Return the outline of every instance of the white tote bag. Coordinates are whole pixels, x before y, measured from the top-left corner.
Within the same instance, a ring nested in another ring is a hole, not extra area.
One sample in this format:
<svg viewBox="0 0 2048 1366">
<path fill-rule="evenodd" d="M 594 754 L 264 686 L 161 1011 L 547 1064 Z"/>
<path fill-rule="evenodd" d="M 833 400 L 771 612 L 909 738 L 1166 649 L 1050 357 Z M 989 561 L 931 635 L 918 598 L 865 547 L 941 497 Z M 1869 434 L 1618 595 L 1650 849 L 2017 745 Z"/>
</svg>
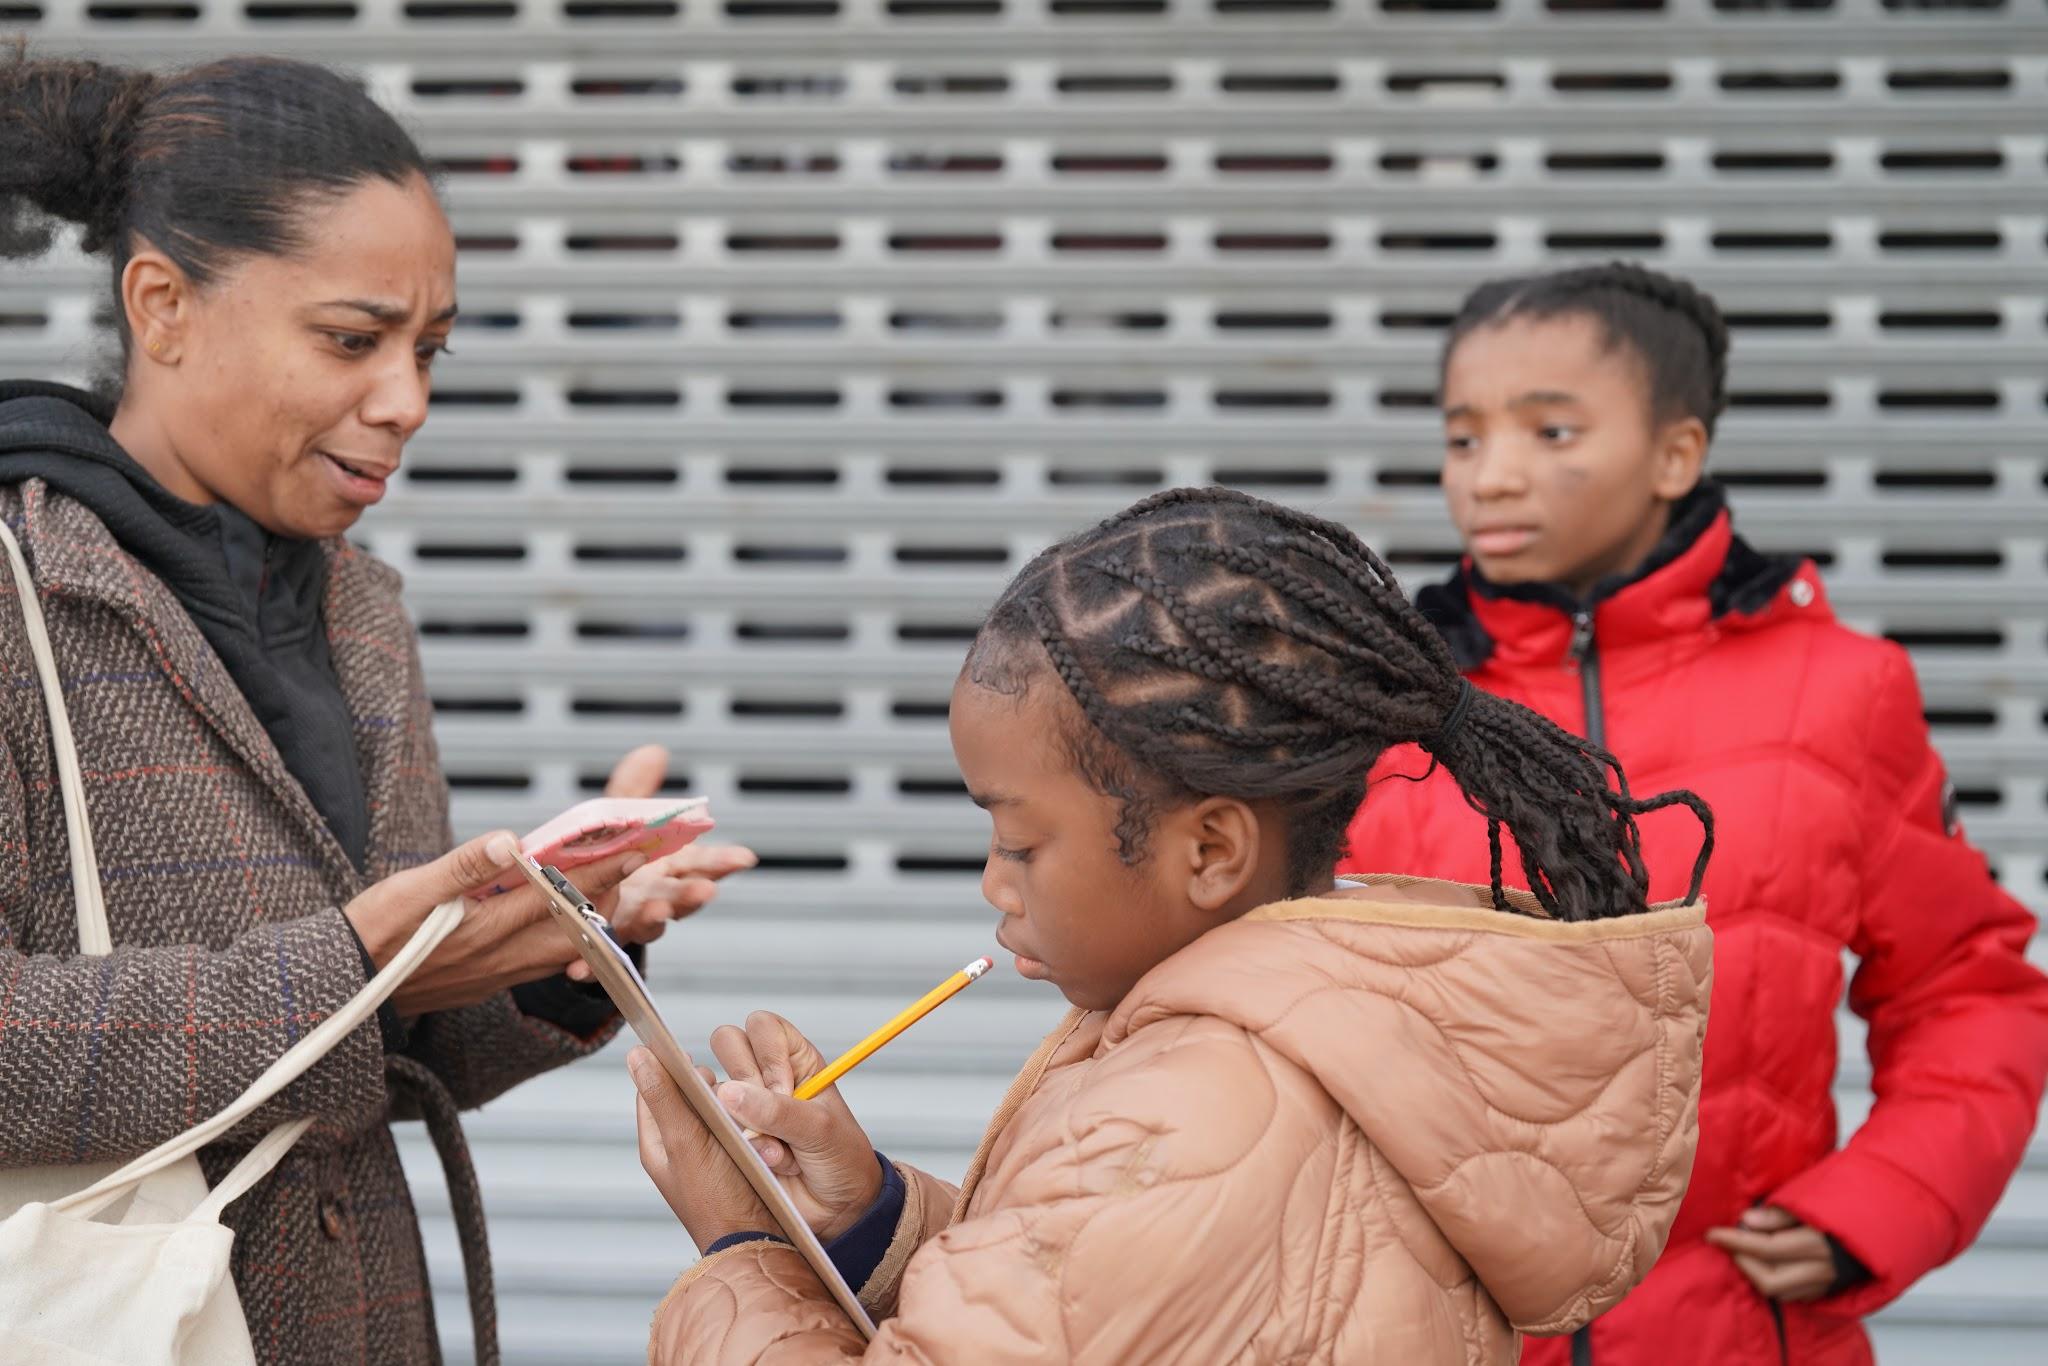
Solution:
<svg viewBox="0 0 2048 1366">
<path fill-rule="evenodd" d="M 254 1366 L 254 1349 L 228 1268 L 233 1235 L 220 1221 L 223 1208 L 267 1176 L 313 1121 L 291 1121 L 271 1131 L 209 1192 L 196 1156 L 319 1061 L 374 1012 L 457 924 L 465 908 L 459 899 L 435 909 L 400 952 L 349 1002 L 305 1035 L 223 1111 L 116 1170 L 107 1165 L 0 1170 L 0 1362 L 8 1366 Z M 76 749 L 40 605 L 16 539 L 2 521 L 0 530 L 45 696 L 64 805 L 82 953 L 107 954 L 112 948 Z"/>
</svg>

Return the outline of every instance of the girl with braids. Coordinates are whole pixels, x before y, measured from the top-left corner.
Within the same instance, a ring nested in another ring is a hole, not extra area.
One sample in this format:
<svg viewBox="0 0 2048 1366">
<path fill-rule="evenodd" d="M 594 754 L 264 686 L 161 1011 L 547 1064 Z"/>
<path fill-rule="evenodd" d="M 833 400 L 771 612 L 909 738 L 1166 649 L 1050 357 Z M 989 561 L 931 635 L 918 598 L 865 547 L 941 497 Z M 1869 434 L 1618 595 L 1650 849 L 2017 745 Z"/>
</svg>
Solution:
<svg viewBox="0 0 2048 1366">
<path fill-rule="evenodd" d="M 1760 555 L 1733 532 L 1724 493 L 1701 473 L 1725 394 L 1728 333 L 1712 300 L 1684 282 L 1625 264 L 1485 284 L 1464 303 L 1443 350 L 1444 494 L 1469 554 L 1450 582 L 1418 595 L 1467 677 L 1488 693 L 1518 701 L 1613 752 L 1637 781 L 1694 788 L 1714 805 L 1723 853 L 1706 885 L 1716 936 L 1716 979 L 1695 1176 L 1663 1260 L 1633 1295 L 1570 1342 L 1533 1342 L 1529 1362 L 1685 1366 L 1739 1362 L 1863 1363 L 1872 1357 L 1860 1320 L 1971 1243 L 2024 1153 L 2048 1067 L 2048 983 L 2024 958 L 2034 924 L 1964 839 L 1906 653 L 1836 623 L 1811 562 Z M 1403 746 L 1386 755 L 1352 829 L 1347 869 L 1426 868 L 1451 876 L 1478 876 L 1482 819 L 1425 753 Z M 1875 1106 L 1839 1151 L 1832 1093 L 1844 948 L 1859 959 L 1848 1001 L 1867 1022 Z M 1689 832 L 1645 824 L 1653 896 L 1681 890 L 1673 863 Z"/>
<path fill-rule="evenodd" d="M 1160 494 L 1044 553 L 1004 592 L 980 632 L 952 695 L 951 739 L 970 792 L 995 826 L 982 887 L 1021 975 L 1054 983 L 1075 1008 L 1033 1055 L 998 1111 L 961 1188 L 880 1158 L 836 1092 L 802 1103 L 788 1093 L 825 1060 L 787 1021 L 765 1013 L 713 1035 L 723 1101 L 759 1140 L 881 1328 L 867 1344 L 770 1224 L 651 1056 L 636 1051 L 643 1161 L 705 1256 L 673 1289 L 655 1319 L 655 1363 L 974 1362 L 1511 1364 L 1524 1332 L 1566 1332 L 1614 1303 L 1656 1258 L 1690 1169 L 1711 942 L 1696 898 L 1651 907 L 1637 817 L 1679 803 L 1712 829 L 1707 807 L 1688 792 L 1639 801 L 1602 751 L 1518 706 L 1473 690 L 1377 556 L 1339 526 L 1220 489 Z M 1423 742 L 1484 820 L 1472 840 L 1493 873 L 1475 887 L 1400 876 L 1339 883 L 1332 873 L 1368 768 L 1386 747 Z M 1707 860 L 1687 852 L 1695 889 Z"/>
</svg>

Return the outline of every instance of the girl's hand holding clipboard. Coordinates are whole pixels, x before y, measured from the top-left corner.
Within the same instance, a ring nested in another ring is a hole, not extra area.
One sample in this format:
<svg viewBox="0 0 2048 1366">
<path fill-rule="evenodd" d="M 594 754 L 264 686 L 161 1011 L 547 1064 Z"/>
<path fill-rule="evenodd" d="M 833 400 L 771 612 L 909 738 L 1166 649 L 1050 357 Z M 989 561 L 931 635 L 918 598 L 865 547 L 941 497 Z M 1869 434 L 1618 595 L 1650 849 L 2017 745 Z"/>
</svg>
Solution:
<svg viewBox="0 0 2048 1366">
<path fill-rule="evenodd" d="M 793 1096 L 799 1081 L 823 1071 L 828 1060 L 790 1021 L 771 1012 L 754 1012 L 743 1027 L 723 1026 L 711 1036 L 712 1051 L 730 1079 L 714 1089 L 721 1104 L 738 1122 L 759 1134 L 752 1143 L 822 1241 L 830 1242 L 851 1227 L 878 1198 L 884 1179 L 872 1144 L 835 1085 L 807 1101 Z"/>
<path fill-rule="evenodd" d="M 712 1037 L 713 1052 L 732 1079 L 721 1083 L 709 1068 L 696 1069 L 734 1120 L 760 1132 L 752 1143 L 821 1242 L 829 1242 L 850 1228 L 877 1199 L 884 1182 L 873 1145 L 835 1087 L 806 1102 L 792 1096 L 797 1079 L 824 1069 L 827 1060 L 788 1020 L 765 1011 L 751 1014 L 744 1029 L 724 1025 Z M 686 1103 L 676 1085 L 649 1051 L 637 1047 L 627 1061 L 638 1091 L 639 1146 L 643 1166 L 700 1250 L 731 1234 L 774 1228 L 758 1199 Z"/>
<path fill-rule="evenodd" d="M 628 1056 L 628 1067 L 637 1089 L 638 1142 L 642 1165 L 700 1252 L 733 1233 L 772 1230 L 777 1226 L 768 1209 L 692 1109 L 675 1082 L 648 1048 L 637 1045 Z M 698 1065 L 697 1071 L 708 1087 L 717 1084 L 711 1070 Z"/>
</svg>

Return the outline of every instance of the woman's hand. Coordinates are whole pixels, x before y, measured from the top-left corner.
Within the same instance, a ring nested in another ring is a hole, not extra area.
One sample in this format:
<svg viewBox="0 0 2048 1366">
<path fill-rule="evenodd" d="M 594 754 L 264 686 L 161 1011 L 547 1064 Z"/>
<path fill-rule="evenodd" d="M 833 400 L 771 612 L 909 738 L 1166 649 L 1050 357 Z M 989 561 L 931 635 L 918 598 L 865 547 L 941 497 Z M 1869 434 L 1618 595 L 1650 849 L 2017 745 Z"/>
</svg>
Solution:
<svg viewBox="0 0 2048 1366">
<path fill-rule="evenodd" d="M 732 1079 L 716 1088 L 721 1105 L 742 1125 L 760 1133 L 754 1148 L 777 1175 L 820 1241 L 829 1242 L 851 1228 L 879 1196 L 883 1179 L 872 1144 L 835 1086 L 810 1101 L 797 1101 L 792 1094 L 800 1081 L 824 1069 L 828 1061 L 789 1021 L 771 1012 L 754 1012 L 743 1029 L 724 1025 L 712 1035 L 712 1051 Z"/>
<path fill-rule="evenodd" d="M 621 884 L 609 919 L 614 936 L 621 944 L 646 944 L 660 938 L 671 923 L 695 913 L 717 896 L 718 882 L 733 873 L 755 867 L 759 858 L 749 849 L 735 845 L 703 846 L 692 844 L 638 869 Z M 593 976 L 588 964 L 578 956 L 566 969 L 571 980 L 590 981 Z M 585 880 L 580 868 L 573 876 L 580 888 Z"/>
<path fill-rule="evenodd" d="M 732 873 L 754 868 L 759 860 L 751 850 L 737 845 L 707 846 L 692 844 L 641 868 L 623 882 L 611 923 L 614 934 L 622 943 L 649 943 L 661 937 L 670 923 L 696 913 L 717 896 L 719 882 Z"/>
<path fill-rule="evenodd" d="M 1738 1227 L 1710 1229 L 1705 1236 L 1709 1243 L 1729 1253 L 1738 1268 L 1760 1293 L 1771 1299 L 1795 1302 L 1811 1301 L 1826 1295 L 1835 1282 L 1837 1270 L 1827 1236 L 1777 1207 L 1760 1207 L 1744 1211 Z"/>
<path fill-rule="evenodd" d="M 705 846 L 692 844 L 639 869 L 621 886 L 615 907 L 608 916 L 615 939 L 626 944 L 647 944 L 661 937 L 670 923 L 698 912 L 717 895 L 719 881 L 733 873 L 754 867 L 759 861 L 752 851 L 737 845 Z M 665 778 L 668 754 L 660 745 L 646 745 L 629 752 L 614 769 L 604 790 L 607 797 L 648 798 L 658 793 Z M 592 980 L 590 966 L 579 957 L 568 965 L 568 976 L 577 981 Z"/>
<path fill-rule="evenodd" d="M 513 889 L 468 906 L 463 919 L 398 989 L 392 998 L 401 1015 L 412 1016 L 474 1004 L 512 986 L 558 974 L 579 953 L 548 915 L 542 895 L 513 870 L 518 840 L 501 830 L 473 839 L 430 863 L 392 875 L 360 894 L 343 909 L 378 969 L 390 961 L 433 909 L 478 887 L 501 883 Z M 576 870 L 575 884 L 599 906 L 614 902 L 619 883 L 647 862 L 644 853 L 627 852 Z"/>
<path fill-rule="evenodd" d="M 672 1078 L 648 1049 L 636 1046 L 627 1059 L 637 1090 L 638 1145 L 643 1166 L 700 1251 L 734 1232 L 775 1232 L 777 1223 L 714 1137 L 697 1117 Z M 696 1068 L 708 1086 L 716 1081 L 709 1068 Z"/>
</svg>

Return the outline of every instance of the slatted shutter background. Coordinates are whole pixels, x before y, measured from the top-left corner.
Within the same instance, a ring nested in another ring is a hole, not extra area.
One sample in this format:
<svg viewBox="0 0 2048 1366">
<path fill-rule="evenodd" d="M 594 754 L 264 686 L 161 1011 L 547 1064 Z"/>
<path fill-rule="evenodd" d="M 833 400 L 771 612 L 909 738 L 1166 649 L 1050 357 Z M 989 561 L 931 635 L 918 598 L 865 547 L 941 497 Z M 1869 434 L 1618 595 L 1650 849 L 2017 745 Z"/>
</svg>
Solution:
<svg viewBox="0 0 2048 1366">
<path fill-rule="evenodd" d="M 976 894 L 985 830 L 950 766 L 942 706 L 965 641 L 996 587 L 1043 542 L 1167 483 L 1226 481 L 1350 520 L 1413 576 L 1439 574 L 1454 550 L 1435 487 L 1434 346 L 1457 296 L 1483 275 L 1624 254 L 1690 275 L 1717 293 L 1735 322 L 1734 407 L 1714 456 L 1754 539 L 1819 556 L 1846 618 L 1911 645 L 1976 838 L 2030 905 L 2048 903 L 2048 387 L 2048 10 L 2040 0 L 325 0 L 0 0 L 0 22 L 51 48 L 150 62 L 261 48 L 358 66 L 442 160 L 461 245 L 462 322 L 428 428 L 362 538 L 409 576 L 461 827 L 525 826 L 598 787 L 613 755 L 655 738 L 764 866 L 658 948 L 653 975 L 686 1038 L 766 1005 L 796 1016 L 830 1052 L 984 945 L 992 917 Z M 636 1167 L 621 1049 L 496 1103 L 470 1126 L 489 1197 L 509 1361 L 582 1363 L 640 1360 L 649 1310 L 691 1249 Z M 954 1175 L 1055 1002 L 1000 974 L 865 1069 L 847 1088 L 884 1150 Z M 2048 1148 L 2040 1143 L 1981 1245 L 1880 1321 L 1887 1362 L 2048 1360 Z M 0 369 L 79 379 L 94 367 L 98 274 L 72 257 L 0 276 Z M 465 1353 L 459 1266 L 432 1157 L 411 1137 L 445 1337 Z M 1860 1029 L 1845 1017 L 1840 1108 L 1851 1126 L 1867 1106 Z"/>
</svg>

